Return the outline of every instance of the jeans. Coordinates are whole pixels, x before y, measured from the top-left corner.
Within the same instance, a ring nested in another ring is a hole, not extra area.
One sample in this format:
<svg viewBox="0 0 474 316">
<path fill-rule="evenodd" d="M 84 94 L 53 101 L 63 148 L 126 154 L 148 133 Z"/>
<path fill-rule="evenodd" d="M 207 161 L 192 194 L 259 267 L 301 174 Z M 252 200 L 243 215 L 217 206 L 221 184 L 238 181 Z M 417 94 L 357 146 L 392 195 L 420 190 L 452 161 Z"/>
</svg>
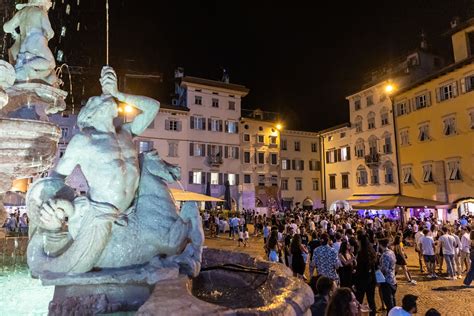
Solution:
<svg viewBox="0 0 474 316">
<path fill-rule="evenodd" d="M 448 275 L 451 277 L 455 276 L 454 256 L 455 255 L 452 255 L 444 254 L 444 258 L 446 262 Z"/>
<path fill-rule="evenodd" d="M 470 285 L 474 279 L 474 255 L 472 247 L 471 250 L 471 255 L 470 253 L 471 260 L 471 264 L 470 269 L 467 274 L 463 282 L 466 285 Z"/>
<path fill-rule="evenodd" d="M 397 289 L 397 285 L 395 283 L 394 285 L 384 282 L 385 283 L 380 283 L 380 288 L 382 292 L 382 297 L 384 302 L 388 312 L 389 311 L 395 306 L 396 306 L 395 295 Z"/>
</svg>

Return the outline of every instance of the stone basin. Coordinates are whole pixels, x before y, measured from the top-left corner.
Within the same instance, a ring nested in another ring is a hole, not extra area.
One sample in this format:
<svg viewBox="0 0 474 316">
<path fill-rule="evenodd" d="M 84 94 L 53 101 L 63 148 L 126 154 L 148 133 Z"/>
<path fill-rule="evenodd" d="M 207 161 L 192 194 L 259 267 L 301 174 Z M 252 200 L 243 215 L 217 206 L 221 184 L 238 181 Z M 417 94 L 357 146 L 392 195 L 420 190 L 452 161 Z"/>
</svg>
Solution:
<svg viewBox="0 0 474 316">
<path fill-rule="evenodd" d="M 202 269 L 199 276 L 191 280 L 185 277 L 157 283 L 150 297 L 138 311 L 136 315 L 274 315 L 311 315 L 310 308 L 314 299 L 312 289 L 301 280 L 293 277 L 290 269 L 283 265 L 273 263 L 241 253 L 216 249 L 205 249 L 203 254 Z"/>
<path fill-rule="evenodd" d="M 12 179 L 29 177 L 47 170 L 52 164 L 56 155 L 57 145 L 61 136 L 61 130 L 54 124 L 48 122 L 31 120 L 4 118 L 0 118 L 0 176 Z"/>
</svg>

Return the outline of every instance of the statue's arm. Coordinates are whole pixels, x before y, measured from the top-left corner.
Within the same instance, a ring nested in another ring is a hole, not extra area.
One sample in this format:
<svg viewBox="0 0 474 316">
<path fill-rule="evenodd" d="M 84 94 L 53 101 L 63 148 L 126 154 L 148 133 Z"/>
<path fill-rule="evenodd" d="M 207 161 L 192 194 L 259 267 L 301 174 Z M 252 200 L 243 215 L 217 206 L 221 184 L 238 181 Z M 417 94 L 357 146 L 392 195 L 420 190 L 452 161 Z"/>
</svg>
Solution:
<svg viewBox="0 0 474 316">
<path fill-rule="evenodd" d="M 45 14 L 42 19 L 42 27 L 45 35 L 48 40 L 52 39 L 54 36 L 54 30 L 53 30 L 47 14 Z"/>
<path fill-rule="evenodd" d="M 5 33 L 16 34 L 16 28 L 20 26 L 20 20 L 19 15 L 18 13 L 14 15 L 12 19 L 8 21 L 3 25 L 3 29 Z"/>
<path fill-rule="evenodd" d="M 80 157 L 85 156 L 91 153 L 86 153 L 88 147 L 87 144 L 87 137 L 81 134 L 76 134 L 71 140 L 67 147 L 65 152 L 63 156 L 59 161 L 55 169 L 54 168 L 53 176 L 66 177 L 70 175 L 78 164 L 80 164 Z"/>
<path fill-rule="evenodd" d="M 137 109 L 141 111 L 132 121 L 124 126 L 126 128 L 134 135 L 139 135 L 143 133 L 146 129 L 154 120 L 159 110 L 160 106 L 160 102 L 149 97 L 132 95 L 118 92 L 116 97 L 120 102 L 124 102 Z"/>
</svg>

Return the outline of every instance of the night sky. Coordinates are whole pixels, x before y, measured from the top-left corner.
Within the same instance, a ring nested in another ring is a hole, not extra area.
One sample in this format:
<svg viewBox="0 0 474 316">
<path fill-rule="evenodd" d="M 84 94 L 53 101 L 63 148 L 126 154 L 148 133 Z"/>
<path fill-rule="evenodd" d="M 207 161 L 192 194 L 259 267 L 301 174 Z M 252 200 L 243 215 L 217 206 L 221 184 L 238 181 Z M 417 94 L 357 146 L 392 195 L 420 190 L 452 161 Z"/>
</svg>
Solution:
<svg viewBox="0 0 474 316">
<path fill-rule="evenodd" d="M 161 95 L 169 96 L 174 67 L 183 66 L 187 75 L 219 80 L 222 66 L 229 70 L 231 82 L 247 86 L 251 92 L 243 101 L 243 108 L 259 108 L 282 113 L 287 128 L 316 131 L 348 121 L 348 108 L 345 96 L 357 90 L 363 83 L 363 78 L 370 70 L 419 46 L 421 30 L 425 31 L 430 45 L 434 51 L 451 58 L 449 39 L 440 35 L 449 28 L 449 21 L 456 15 L 464 18 L 474 15 L 473 0 L 449 0 L 427 1 L 408 0 L 386 1 L 288 1 L 278 4 L 274 1 L 229 1 L 155 1 L 111 0 L 111 65 L 117 67 L 130 67 L 140 70 L 158 71 L 164 74 Z M 91 11 L 83 10 L 81 17 L 88 29 L 82 34 L 82 45 L 94 64 L 99 65 L 105 63 L 102 1 L 83 0 L 80 4 L 90 2 Z"/>
</svg>

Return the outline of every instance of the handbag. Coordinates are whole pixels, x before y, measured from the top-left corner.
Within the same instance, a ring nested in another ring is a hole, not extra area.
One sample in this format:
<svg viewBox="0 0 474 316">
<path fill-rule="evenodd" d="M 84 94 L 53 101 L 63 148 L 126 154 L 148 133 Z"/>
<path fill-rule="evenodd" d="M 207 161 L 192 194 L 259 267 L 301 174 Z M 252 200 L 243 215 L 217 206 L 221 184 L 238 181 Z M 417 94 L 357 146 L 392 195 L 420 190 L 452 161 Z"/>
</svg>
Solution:
<svg viewBox="0 0 474 316">
<path fill-rule="evenodd" d="M 381 271 L 382 270 L 378 269 L 375 272 L 376 282 L 379 283 L 385 283 L 386 281 L 385 277 Z"/>
</svg>

